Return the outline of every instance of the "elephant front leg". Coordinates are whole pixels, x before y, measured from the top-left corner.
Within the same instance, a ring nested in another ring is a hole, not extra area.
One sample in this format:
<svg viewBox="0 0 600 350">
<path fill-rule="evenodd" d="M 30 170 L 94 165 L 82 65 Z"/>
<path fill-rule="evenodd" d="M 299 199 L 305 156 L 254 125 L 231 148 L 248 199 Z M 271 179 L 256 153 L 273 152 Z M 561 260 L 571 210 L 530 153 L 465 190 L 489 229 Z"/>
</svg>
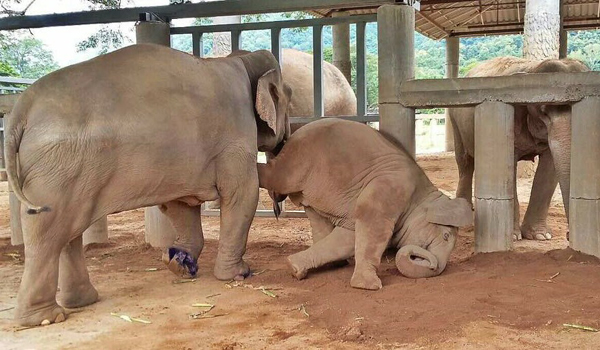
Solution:
<svg viewBox="0 0 600 350">
<path fill-rule="evenodd" d="M 558 184 L 558 180 L 556 176 L 553 159 L 549 150 L 539 156 L 539 163 L 534 177 L 530 200 L 521 228 L 522 237 L 526 239 L 547 240 L 553 238 L 547 226 L 547 219 L 549 207 L 554 193 Z"/>
<path fill-rule="evenodd" d="M 354 231 L 339 227 L 335 227 L 331 233 L 317 241 L 309 248 L 301 252 L 291 255 L 287 259 L 290 267 L 292 271 L 292 275 L 298 279 L 305 278 L 309 270 L 320 267 L 328 263 L 340 261 L 351 258 L 354 254 L 355 244 L 355 236 Z"/>
<path fill-rule="evenodd" d="M 334 230 L 334 226 L 331 221 L 317 213 L 315 210 L 309 207 L 304 207 L 305 212 L 310 222 L 313 242 L 313 245 L 324 238 L 328 235 Z"/>
<path fill-rule="evenodd" d="M 351 287 L 373 290 L 382 289 L 382 284 L 376 272 L 381 262 L 381 258 L 391 239 L 396 221 L 406 202 L 406 198 L 396 198 L 389 193 L 401 186 L 396 180 L 379 182 L 373 181 L 362 191 L 357 200 L 355 212 L 356 219 L 355 228 L 355 267 L 351 282 Z M 410 192 L 400 189 L 400 193 L 404 193 L 405 196 L 410 196 Z"/>
<path fill-rule="evenodd" d="M 250 275 L 250 268 L 242 259 L 245 252 L 250 225 L 254 217 L 258 201 L 258 177 L 256 165 L 256 155 L 247 157 L 226 156 L 218 168 L 218 179 L 217 183 L 221 201 L 219 246 L 217 258 L 214 269 L 214 276 L 220 280 L 243 279 Z"/>
<path fill-rule="evenodd" d="M 60 256 L 59 273 L 59 285 L 60 289 L 59 298 L 60 305 L 69 308 L 77 308 L 89 305 L 98 301 L 98 293 L 90 281 L 88 272 L 86 267 L 85 258 L 83 250 L 83 240 L 81 235 L 80 235 L 67 244 L 63 249 Z"/>
<path fill-rule="evenodd" d="M 172 246 L 168 247 L 163 254 L 162 260 L 173 273 L 184 278 L 191 278 L 195 277 L 198 271 L 197 261 L 204 245 L 204 240 L 201 222 L 201 206 L 190 206 L 185 203 L 178 201 L 172 201 L 160 206 L 161 210 L 169 219 L 178 236 Z"/>
</svg>

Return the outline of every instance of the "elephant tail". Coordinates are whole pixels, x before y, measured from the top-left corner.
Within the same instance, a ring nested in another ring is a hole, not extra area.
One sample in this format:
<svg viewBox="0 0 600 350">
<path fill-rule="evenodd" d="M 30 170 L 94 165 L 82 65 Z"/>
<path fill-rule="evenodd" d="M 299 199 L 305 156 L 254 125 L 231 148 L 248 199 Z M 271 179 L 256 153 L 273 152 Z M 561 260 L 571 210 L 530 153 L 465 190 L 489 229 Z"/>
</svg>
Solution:
<svg viewBox="0 0 600 350">
<path fill-rule="evenodd" d="M 24 130 L 24 124 L 19 115 L 11 113 L 6 116 L 9 118 L 4 118 L 8 123 L 5 133 L 4 155 L 5 159 L 8 182 L 13 189 L 14 193 L 21 203 L 27 206 L 27 214 L 37 214 L 43 212 L 50 211 L 50 208 L 46 206 L 36 206 L 27 199 L 23 193 L 18 176 L 17 166 L 18 168 L 17 154 Z"/>
</svg>

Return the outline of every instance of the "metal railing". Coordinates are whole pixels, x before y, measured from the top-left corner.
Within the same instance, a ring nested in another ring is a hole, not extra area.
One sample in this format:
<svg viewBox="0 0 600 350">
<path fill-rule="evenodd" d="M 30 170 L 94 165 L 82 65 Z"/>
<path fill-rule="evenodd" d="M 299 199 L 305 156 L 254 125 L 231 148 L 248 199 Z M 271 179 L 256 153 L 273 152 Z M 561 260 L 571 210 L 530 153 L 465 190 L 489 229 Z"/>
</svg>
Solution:
<svg viewBox="0 0 600 350">
<path fill-rule="evenodd" d="M 366 65 L 366 44 L 365 39 L 366 23 L 377 21 L 377 14 L 340 17 L 308 19 L 250 23 L 214 25 L 181 27 L 174 27 L 170 29 L 171 35 L 188 34 L 192 36 L 193 55 L 203 58 L 203 36 L 208 33 L 231 32 L 231 44 L 232 52 L 241 49 L 241 40 L 243 31 L 270 30 L 271 40 L 271 51 L 280 63 L 282 59 L 281 34 L 282 29 L 312 27 L 313 43 L 313 54 L 314 118 L 294 118 L 293 124 L 305 124 L 325 116 L 324 111 L 323 86 L 323 27 L 328 25 L 345 24 L 356 24 L 356 56 L 357 116 L 335 116 L 341 118 L 363 122 L 375 122 L 379 120 L 378 114 L 367 114 Z"/>
<path fill-rule="evenodd" d="M 187 34 L 192 36 L 192 54 L 198 57 L 204 57 L 204 44 L 203 39 L 207 33 L 231 32 L 231 51 L 241 50 L 242 36 L 243 31 L 270 30 L 271 42 L 271 51 L 281 65 L 282 59 L 281 34 L 282 29 L 312 27 L 313 45 L 313 93 L 314 117 L 291 117 L 291 124 L 306 124 L 324 117 L 333 117 L 362 122 L 378 122 L 380 117 L 376 114 L 367 114 L 366 58 L 366 46 L 365 35 L 367 22 L 377 22 L 377 14 L 352 16 L 296 20 L 232 24 L 178 27 L 170 28 L 171 35 L 178 35 Z M 326 116 L 324 107 L 323 74 L 323 27 L 338 24 L 356 24 L 356 78 L 357 116 Z M 282 206 L 281 217 L 306 217 L 304 211 L 297 211 L 285 210 L 285 202 Z M 260 217 L 270 217 L 274 215 L 271 210 L 257 209 L 255 216 Z M 219 209 L 208 209 L 203 205 L 202 215 L 211 216 L 219 215 Z"/>
</svg>

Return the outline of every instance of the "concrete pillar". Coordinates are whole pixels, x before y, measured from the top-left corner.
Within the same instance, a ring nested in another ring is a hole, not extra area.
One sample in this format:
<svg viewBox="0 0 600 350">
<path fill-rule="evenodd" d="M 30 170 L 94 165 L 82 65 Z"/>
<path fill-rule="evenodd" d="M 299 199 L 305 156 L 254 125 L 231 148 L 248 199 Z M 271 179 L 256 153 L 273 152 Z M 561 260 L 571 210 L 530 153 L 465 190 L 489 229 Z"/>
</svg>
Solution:
<svg viewBox="0 0 600 350">
<path fill-rule="evenodd" d="M 14 193 L 12 188 L 9 183 L 8 189 L 9 191 L 9 205 L 10 217 L 11 239 L 11 244 L 14 246 L 20 245 L 24 243 L 23 238 L 20 216 L 20 210 L 21 204 L 20 202 Z"/>
<path fill-rule="evenodd" d="M 588 97 L 572 106 L 572 135 L 578 135 L 571 138 L 570 213 L 569 228 L 570 232 L 569 236 L 571 248 L 600 258 L 600 97 Z"/>
<path fill-rule="evenodd" d="M 380 123 L 379 130 L 399 141 L 410 154 L 415 156 L 415 110 L 411 108 L 406 108 L 399 103 L 400 87 L 403 81 L 414 79 L 415 66 L 414 61 L 415 10 L 411 6 L 403 5 L 383 5 L 377 10 L 378 30 L 378 46 L 379 106 Z"/>
<path fill-rule="evenodd" d="M 514 106 L 499 102 L 484 102 L 475 108 L 475 252 L 505 251 L 512 248 L 512 237 L 514 217 L 514 191 L 515 182 L 514 137 Z"/>
<path fill-rule="evenodd" d="M 459 71 L 459 58 L 460 42 L 458 37 L 446 37 L 446 78 L 457 78 Z M 454 151 L 454 135 L 452 126 L 450 118 L 450 114 L 452 113 L 453 109 L 446 109 L 445 128 L 445 151 Z"/>
<path fill-rule="evenodd" d="M 170 46 L 170 24 L 159 21 L 141 21 L 136 24 L 136 44 L 148 43 L 157 44 L 166 46 Z"/>
<path fill-rule="evenodd" d="M 91 225 L 83 234 L 83 244 L 86 245 L 92 243 L 106 243 L 108 240 L 108 226 L 107 217 L 105 216 Z"/>
<path fill-rule="evenodd" d="M 159 207 L 150 207 L 145 209 L 145 240 L 153 246 L 162 248 L 170 246 L 172 242 L 176 239 L 176 234 L 167 216 L 160 211 Z M 150 21 L 146 22 L 139 22 L 136 26 L 136 43 L 152 43 L 170 46 L 170 27 L 168 23 L 157 21 Z"/>
<path fill-rule="evenodd" d="M 333 63 L 344 75 L 349 83 L 351 84 L 351 71 L 350 48 L 350 35 L 349 24 L 339 24 L 332 26 L 333 46 Z M 333 13 L 332 17 L 342 17 L 349 15 L 345 12 L 336 12 Z"/>
<path fill-rule="evenodd" d="M 558 58 L 559 56 L 560 17 L 560 0 L 526 0 L 526 12 L 524 18 L 523 52 L 525 58 L 538 59 Z"/>
</svg>

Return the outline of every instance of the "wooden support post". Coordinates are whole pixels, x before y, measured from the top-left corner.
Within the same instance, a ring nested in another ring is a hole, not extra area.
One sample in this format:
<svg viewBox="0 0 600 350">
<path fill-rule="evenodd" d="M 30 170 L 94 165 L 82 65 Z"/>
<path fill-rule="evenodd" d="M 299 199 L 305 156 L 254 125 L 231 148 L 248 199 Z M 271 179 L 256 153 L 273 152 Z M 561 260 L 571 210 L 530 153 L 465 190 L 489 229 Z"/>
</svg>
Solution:
<svg viewBox="0 0 600 350">
<path fill-rule="evenodd" d="M 501 102 L 484 102 L 476 107 L 475 114 L 475 252 L 482 252 L 506 251 L 512 249 L 512 237 L 514 217 L 515 170 L 514 149 L 514 107 Z"/>
<path fill-rule="evenodd" d="M 460 42 L 458 37 L 446 37 L 446 78 L 457 78 L 459 71 L 459 58 Z M 445 151 L 454 151 L 454 134 L 451 122 L 450 115 L 452 113 L 452 109 L 446 109 L 445 116 Z"/>
<path fill-rule="evenodd" d="M 171 226 L 169 218 L 161 212 L 158 206 L 145 208 L 145 240 L 153 246 L 162 248 L 170 246 L 176 238 L 175 230 Z M 146 42 L 170 46 L 170 27 L 168 23 L 158 22 L 139 22 L 136 26 L 136 43 Z M 193 40 L 198 40 L 198 45 L 195 50 L 201 54 L 201 46 L 199 45 L 201 38 L 197 37 Z"/>
<path fill-rule="evenodd" d="M 569 239 L 571 248 L 600 258 L 600 97 L 589 97 L 573 105 L 572 112 L 571 162 Z"/>
<path fill-rule="evenodd" d="M 415 66 L 414 61 L 415 10 L 411 6 L 403 5 L 383 5 L 377 10 L 378 26 L 378 51 L 379 99 L 380 131 L 397 140 L 414 158 L 415 154 L 415 109 L 407 108 L 400 104 L 400 88 L 402 83 L 407 80 L 414 79 Z"/>
</svg>

